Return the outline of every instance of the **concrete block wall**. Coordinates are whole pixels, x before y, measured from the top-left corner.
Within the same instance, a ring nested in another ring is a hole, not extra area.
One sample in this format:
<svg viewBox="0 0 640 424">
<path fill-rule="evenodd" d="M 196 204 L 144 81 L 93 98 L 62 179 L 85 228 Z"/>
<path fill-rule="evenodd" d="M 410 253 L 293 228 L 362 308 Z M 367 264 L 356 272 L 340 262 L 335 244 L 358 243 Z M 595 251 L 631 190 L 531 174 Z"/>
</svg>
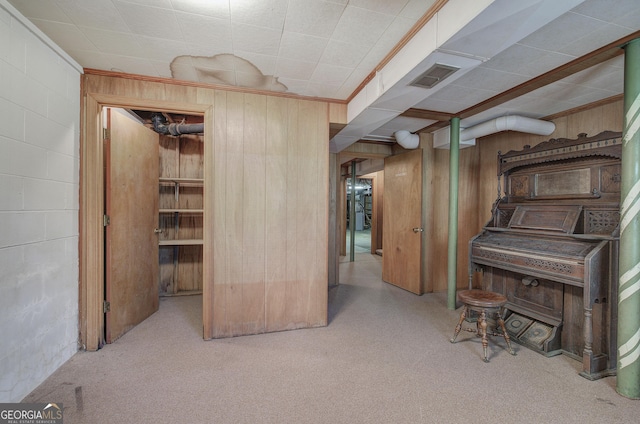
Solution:
<svg viewBox="0 0 640 424">
<path fill-rule="evenodd" d="M 79 257 L 78 252 L 80 81 L 82 69 L 5 1 L 0 0 L 0 402 L 19 402 L 78 350 L 78 291 Z"/>
</svg>

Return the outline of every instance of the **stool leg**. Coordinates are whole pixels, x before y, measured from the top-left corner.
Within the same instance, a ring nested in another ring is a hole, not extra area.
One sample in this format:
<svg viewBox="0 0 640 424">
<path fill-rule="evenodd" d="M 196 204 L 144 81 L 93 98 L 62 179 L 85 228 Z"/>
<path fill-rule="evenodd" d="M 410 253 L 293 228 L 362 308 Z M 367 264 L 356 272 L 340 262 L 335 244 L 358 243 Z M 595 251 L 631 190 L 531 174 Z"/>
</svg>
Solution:
<svg viewBox="0 0 640 424">
<path fill-rule="evenodd" d="M 454 335 L 452 339 L 450 339 L 450 343 L 454 343 L 457 337 L 461 330 L 463 321 L 465 320 L 467 312 L 467 305 L 463 306 L 462 312 L 458 323 L 455 329 Z"/>
<path fill-rule="evenodd" d="M 484 362 L 489 362 L 487 354 L 488 345 L 487 332 L 486 311 L 483 309 L 479 317 L 478 322 L 481 334 L 484 357 Z"/>
<path fill-rule="evenodd" d="M 502 317 L 502 309 L 498 312 L 497 320 L 500 327 L 507 346 L 510 354 L 512 355 L 516 355 L 516 353 L 512 348 L 510 341 L 510 338 L 506 330 L 505 322 L 504 321 Z"/>
</svg>

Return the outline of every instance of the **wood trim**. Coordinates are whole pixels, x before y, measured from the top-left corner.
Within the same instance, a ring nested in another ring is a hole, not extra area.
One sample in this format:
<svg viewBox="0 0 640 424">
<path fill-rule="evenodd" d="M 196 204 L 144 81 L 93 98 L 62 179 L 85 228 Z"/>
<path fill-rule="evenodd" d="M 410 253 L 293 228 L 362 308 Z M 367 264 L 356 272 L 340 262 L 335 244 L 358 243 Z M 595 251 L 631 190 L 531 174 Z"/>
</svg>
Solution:
<svg viewBox="0 0 640 424">
<path fill-rule="evenodd" d="M 260 90 L 244 87 L 203 83 L 199 82 L 182 80 L 164 77 L 155 77 L 143 75 L 109 71 L 91 68 L 84 68 L 85 75 L 92 75 L 126 79 L 163 84 L 168 84 L 174 86 L 182 86 L 200 88 L 205 88 L 213 90 L 218 90 L 238 92 L 249 94 L 257 94 L 278 97 L 325 102 L 332 104 L 346 105 L 348 100 L 306 96 L 291 93 L 281 92 L 275 92 L 264 90 Z"/>
<path fill-rule="evenodd" d="M 102 311 L 104 295 L 104 229 L 102 219 L 104 212 L 104 158 L 101 137 L 100 113 L 103 106 L 111 106 L 137 108 L 148 108 L 152 110 L 172 110 L 205 115 L 205 131 L 207 131 L 207 122 L 211 121 L 212 108 L 208 105 L 181 103 L 143 99 L 92 93 L 85 93 L 83 97 L 83 105 L 81 110 L 83 127 L 81 146 L 80 232 L 79 243 L 83 247 L 80 251 L 80 289 L 80 343 L 86 350 L 94 351 L 100 348 L 104 342 L 104 317 Z M 205 171 L 210 160 L 206 156 L 211 149 L 206 147 L 211 145 L 213 135 L 205 133 Z M 212 216 L 205 210 L 204 227 L 211 226 Z M 205 279 L 204 290 L 207 291 L 207 276 L 211 266 L 205 262 Z M 204 237 L 205 252 L 208 248 L 207 230 Z M 205 189 L 205 201 L 210 200 Z M 205 306 L 208 299 L 204 297 L 203 301 Z M 90 85 L 83 83 L 83 89 Z M 203 307 L 206 312 L 212 308 Z"/>
<path fill-rule="evenodd" d="M 442 121 L 448 121 L 452 118 L 456 116 L 455 114 L 443 112 L 427 110 L 414 108 L 410 108 L 399 116 L 407 117 L 425 119 L 429 120 Z"/>
<path fill-rule="evenodd" d="M 393 58 L 424 26 L 430 20 L 436 15 L 449 0 L 436 0 L 434 3 L 418 21 L 414 25 L 409 31 L 382 60 L 360 84 L 346 100 L 346 103 L 350 102 L 375 76 L 378 71 L 382 70 L 383 67 L 390 62 Z"/>
</svg>

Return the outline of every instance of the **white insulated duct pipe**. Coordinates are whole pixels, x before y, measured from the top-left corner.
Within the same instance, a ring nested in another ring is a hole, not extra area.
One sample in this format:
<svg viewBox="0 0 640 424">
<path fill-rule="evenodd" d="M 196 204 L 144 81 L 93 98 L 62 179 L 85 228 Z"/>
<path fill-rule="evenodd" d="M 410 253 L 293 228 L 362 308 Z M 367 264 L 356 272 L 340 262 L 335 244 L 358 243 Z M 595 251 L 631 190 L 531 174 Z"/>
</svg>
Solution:
<svg viewBox="0 0 640 424">
<path fill-rule="evenodd" d="M 496 118 L 465 129 L 460 131 L 460 141 L 470 140 L 507 130 L 539 135 L 550 135 L 555 129 L 555 124 L 552 122 L 514 115 L 509 115 Z"/>
<path fill-rule="evenodd" d="M 416 149 L 419 145 L 419 134 L 414 134 L 406 130 L 399 130 L 394 133 L 394 137 L 399 145 L 406 149 Z"/>
</svg>

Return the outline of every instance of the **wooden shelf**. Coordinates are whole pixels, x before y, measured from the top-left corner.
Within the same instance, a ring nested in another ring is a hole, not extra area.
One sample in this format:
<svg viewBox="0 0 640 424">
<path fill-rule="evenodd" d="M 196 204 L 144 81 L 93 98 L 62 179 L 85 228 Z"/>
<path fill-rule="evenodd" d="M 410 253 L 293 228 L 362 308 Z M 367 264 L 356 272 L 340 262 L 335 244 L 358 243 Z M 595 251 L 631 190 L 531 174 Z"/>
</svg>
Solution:
<svg viewBox="0 0 640 424">
<path fill-rule="evenodd" d="M 162 177 L 158 179 L 160 183 L 183 184 L 199 185 L 203 185 L 204 183 L 204 179 L 188 178 L 172 178 Z"/>
<path fill-rule="evenodd" d="M 183 239 L 181 240 L 160 240 L 159 243 L 160 246 L 177 246 L 198 245 L 202 245 L 204 240 L 200 239 Z"/>
<path fill-rule="evenodd" d="M 203 213 L 203 209 L 175 209 L 172 208 L 168 209 L 159 209 L 159 213 L 183 213 L 201 214 Z"/>
<path fill-rule="evenodd" d="M 164 293 L 159 296 L 163 297 L 168 297 L 183 296 L 198 295 L 202 295 L 202 290 L 183 290 L 185 291 L 181 291 L 174 293 Z"/>
</svg>

